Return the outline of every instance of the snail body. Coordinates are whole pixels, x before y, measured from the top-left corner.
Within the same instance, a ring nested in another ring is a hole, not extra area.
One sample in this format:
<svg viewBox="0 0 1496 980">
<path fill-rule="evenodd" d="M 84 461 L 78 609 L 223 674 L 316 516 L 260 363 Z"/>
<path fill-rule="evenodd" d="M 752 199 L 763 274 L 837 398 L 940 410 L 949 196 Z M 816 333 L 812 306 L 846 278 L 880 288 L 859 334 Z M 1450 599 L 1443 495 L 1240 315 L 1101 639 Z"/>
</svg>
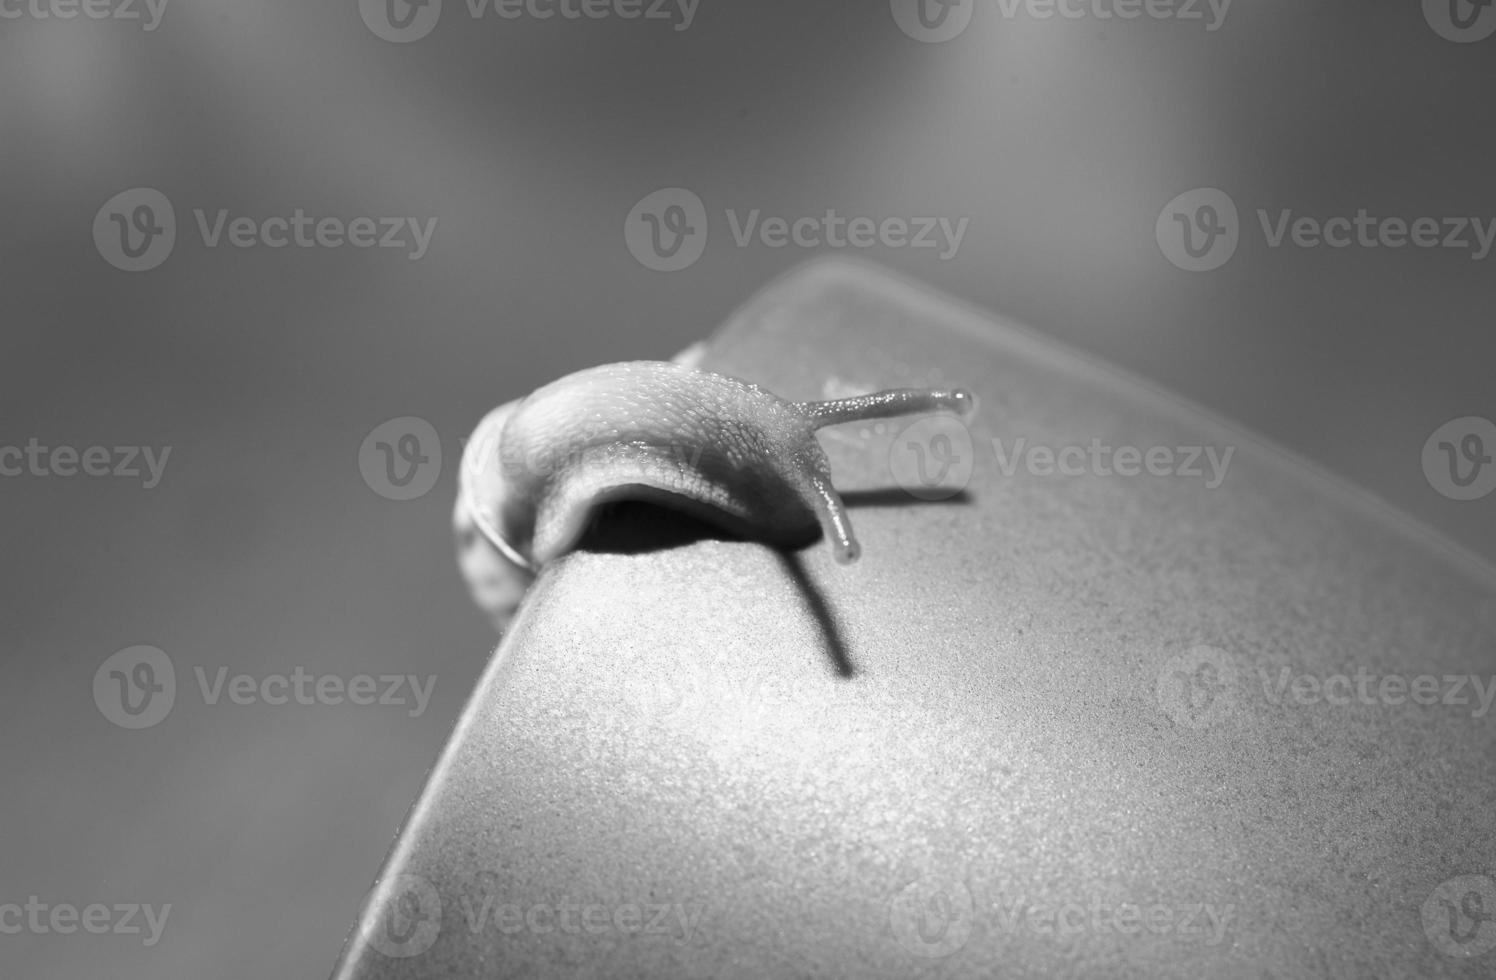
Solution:
<svg viewBox="0 0 1496 980">
<path fill-rule="evenodd" d="M 500 600 L 511 614 L 532 575 L 577 544 L 597 506 L 616 500 L 643 500 L 682 510 L 738 536 L 780 545 L 809 540 L 820 528 L 841 565 L 855 561 L 861 552 L 814 431 L 830 424 L 932 411 L 970 413 L 975 401 L 966 391 L 899 389 L 832 401 L 791 402 L 743 380 L 674 363 L 645 361 L 603 365 L 568 375 L 490 413 L 479 425 L 464 451 L 455 518 L 461 561 L 480 603 L 491 609 Z M 509 583 L 490 581 L 507 566 Z M 483 541 L 497 554 L 481 555 Z"/>
</svg>

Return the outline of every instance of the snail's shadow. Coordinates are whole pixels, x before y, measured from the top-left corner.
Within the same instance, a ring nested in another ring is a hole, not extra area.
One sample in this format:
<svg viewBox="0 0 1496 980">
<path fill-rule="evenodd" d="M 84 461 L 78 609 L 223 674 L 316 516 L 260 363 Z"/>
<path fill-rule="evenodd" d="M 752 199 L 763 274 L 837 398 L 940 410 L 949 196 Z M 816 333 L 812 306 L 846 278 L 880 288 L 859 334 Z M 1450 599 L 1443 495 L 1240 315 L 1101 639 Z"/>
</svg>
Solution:
<svg viewBox="0 0 1496 980">
<path fill-rule="evenodd" d="M 618 501 L 599 508 L 578 547 L 582 550 L 604 553 L 635 555 L 678 548 L 706 540 L 733 541 L 739 538 L 711 524 L 659 504 L 636 501 Z M 838 676 L 849 679 L 857 674 L 836 613 L 825 594 L 808 573 L 801 551 L 820 544 L 820 535 L 813 535 L 796 548 L 776 547 L 776 552 L 786 573 L 797 588 L 820 633 L 824 650 Z M 842 493 L 843 502 L 849 509 L 861 507 L 943 506 L 970 504 L 970 497 L 964 490 L 946 499 L 930 501 L 916 499 L 898 487 Z"/>
</svg>

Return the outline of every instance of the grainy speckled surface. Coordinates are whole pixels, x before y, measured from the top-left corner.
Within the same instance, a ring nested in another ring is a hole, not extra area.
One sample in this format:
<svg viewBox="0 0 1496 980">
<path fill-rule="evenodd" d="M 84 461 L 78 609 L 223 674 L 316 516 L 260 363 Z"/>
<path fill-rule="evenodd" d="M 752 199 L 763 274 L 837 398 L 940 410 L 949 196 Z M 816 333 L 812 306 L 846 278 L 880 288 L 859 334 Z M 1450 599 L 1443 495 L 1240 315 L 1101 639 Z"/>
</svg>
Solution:
<svg viewBox="0 0 1496 980">
<path fill-rule="evenodd" d="M 1475 934 L 1463 945 L 1440 935 L 1440 884 L 1462 875 L 1496 875 L 1496 709 L 1439 704 L 1377 703 L 1307 704 L 1274 690 L 1282 677 L 1438 675 L 1496 676 L 1496 591 L 1491 573 L 1256 442 L 1017 330 L 860 266 L 817 264 L 759 294 L 712 340 L 705 365 L 799 400 L 887 386 L 961 383 L 978 393 L 974 469 L 964 501 L 921 503 L 869 492 L 851 513 L 865 552 L 858 566 L 836 567 L 823 542 L 798 554 L 839 634 L 830 641 L 784 558 L 759 545 L 690 534 L 670 548 L 607 547 L 571 555 L 545 571 L 487 673 L 398 843 L 366 921 L 347 949 L 337 977 L 1224 976 L 1487 976 L 1495 969 L 1496 945 L 1496 922 L 1455 921 Z M 1048 445 L 1235 446 L 1223 484 L 1180 477 L 1002 475 L 992 438 Z M 849 427 L 823 441 L 843 492 L 896 487 L 887 462 L 899 422 L 880 432 Z M 1173 668 L 1194 669 L 1200 645 L 1217 649 L 1212 700 L 1181 701 Z M 390 927 L 416 938 L 392 957 L 365 938 Z M 1127 918 L 1126 904 L 1155 909 L 1141 926 Z M 386 901 L 418 915 L 380 918 Z M 1483 880 L 1449 891 L 1456 905 Z"/>
</svg>

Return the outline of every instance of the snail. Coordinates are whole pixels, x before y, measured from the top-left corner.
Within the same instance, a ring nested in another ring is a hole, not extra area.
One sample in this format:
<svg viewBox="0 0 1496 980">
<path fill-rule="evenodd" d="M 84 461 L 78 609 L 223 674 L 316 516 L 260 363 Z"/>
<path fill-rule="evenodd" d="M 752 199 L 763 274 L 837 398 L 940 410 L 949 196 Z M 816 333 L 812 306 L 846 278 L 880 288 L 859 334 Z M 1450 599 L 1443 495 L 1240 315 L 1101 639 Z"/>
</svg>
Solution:
<svg viewBox="0 0 1496 980">
<path fill-rule="evenodd" d="M 578 544 L 598 507 L 614 501 L 637 500 L 661 505 L 692 515 L 735 536 L 781 546 L 812 540 L 821 530 L 839 564 L 855 562 L 861 552 L 840 496 L 832 483 L 828 461 L 814 434 L 822 426 L 936 411 L 970 415 L 976 402 L 968 390 L 892 389 L 840 400 L 787 402 L 755 384 L 676 361 L 641 361 L 603 365 L 573 373 L 492 411 L 479 423 L 463 452 L 454 520 L 460 565 L 475 598 L 502 631 L 537 572 Z"/>
</svg>

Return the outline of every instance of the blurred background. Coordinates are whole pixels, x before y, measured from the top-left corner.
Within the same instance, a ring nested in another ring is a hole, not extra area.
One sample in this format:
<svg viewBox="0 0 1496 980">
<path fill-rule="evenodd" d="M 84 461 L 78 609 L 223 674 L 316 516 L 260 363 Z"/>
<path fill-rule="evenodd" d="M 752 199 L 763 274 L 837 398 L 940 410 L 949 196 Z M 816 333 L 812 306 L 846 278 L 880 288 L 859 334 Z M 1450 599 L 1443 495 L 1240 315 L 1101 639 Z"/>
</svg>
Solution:
<svg viewBox="0 0 1496 980">
<path fill-rule="evenodd" d="M 0 171 L 7 228 L 0 249 L 0 576 L 0 745 L 0 976 L 140 978 L 323 976 L 329 971 L 388 847 L 490 652 L 493 638 L 456 572 L 448 524 L 461 441 L 484 411 L 571 370 L 613 360 L 666 357 L 705 335 L 771 277 L 832 252 L 873 260 L 1130 371 L 1261 434 L 1388 502 L 1488 561 L 1496 557 L 1496 494 L 1496 465 L 1469 461 L 1463 494 L 1425 466 L 1425 443 L 1452 420 L 1496 417 L 1496 265 L 1470 224 L 1446 247 L 1454 217 L 1496 231 L 1489 93 L 1496 76 L 1496 10 L 1459 0 L 1014 3 L 617 0 L 553 2 L 140 0 L 0 2 Z M 736 236 L 755 210 L 763 218 L 942 218 L 965 234 L 930 249 L 890 240 L 862 248 Z M 1333 248 L 1295 221 L 1357 217 L 1439 220 L 1439 246 L 1387 246 L 1409 235 L 1385 224 Z M 369 703 L 303 703 L 266 680 L 415 677 Z M 108 909 L 107 932 L 25 925 L 5 904 Z M 163 662 L 110 656 L 143 644 L 169 658 L 176 698 L 159 719 L 112 685 L 162 683 Z M 142 910 L 130 934 L 116 905 L 171 907 L 155 936 Z M 1461 422 L 1451 444 L 1496 451 L 1496 440 Z"/>
</svg>

